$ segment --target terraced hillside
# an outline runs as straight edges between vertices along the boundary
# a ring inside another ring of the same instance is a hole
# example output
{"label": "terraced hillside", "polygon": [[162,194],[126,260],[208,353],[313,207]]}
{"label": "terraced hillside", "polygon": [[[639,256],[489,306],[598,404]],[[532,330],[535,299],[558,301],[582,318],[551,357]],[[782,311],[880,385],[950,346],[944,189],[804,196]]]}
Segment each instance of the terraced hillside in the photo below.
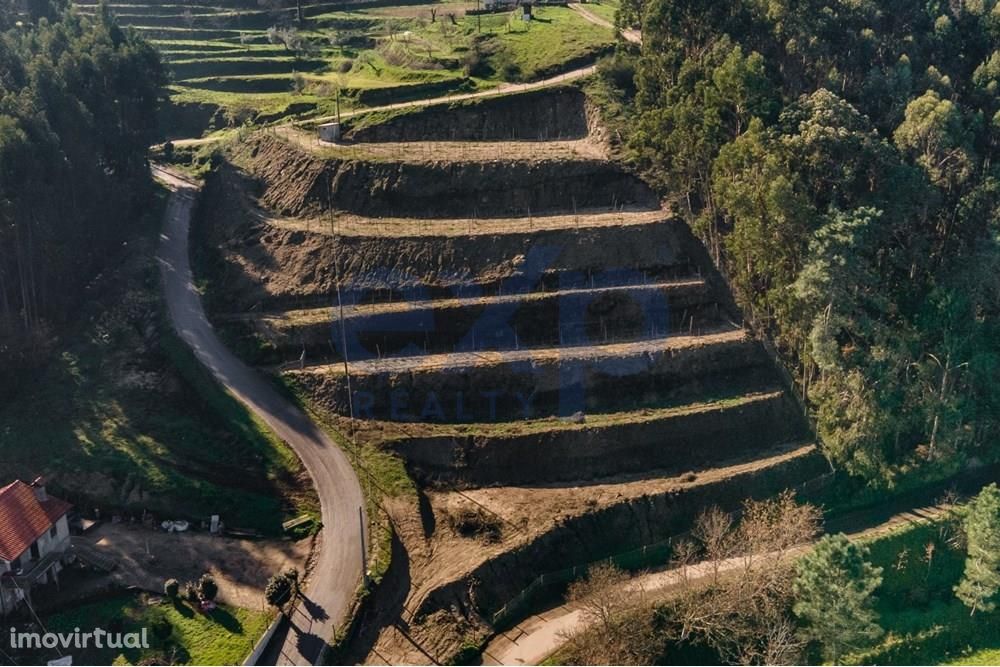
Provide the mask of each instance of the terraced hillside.
{"label": "terraced hillside", "polygon": [[[199,234],[214,254],[206,260],[218,322],[237,346],[261,364],[280,369],[287,384],[361,441],[401,459],[420,493],[385,499],[399,538],[389,578],[377,595],[378,609],[359,636],[357,659],[411,663],[451,660],[511,619],[506,605],[540,575],[658,542],[687,529],[697,512],[711,503],[734,509],[744,498],[766,496],[818,477],[827,467],[764,349],[741,327],[711,263],[684,223],[669,216],[642,181],[609,159],[599,126],[580,92],[572,88],[352,121],[349,144],[329,145],[290,131],[261,132],[229,149],[229,162],[212,174],[202,204]],[[409,125],[440,129],[417,142]],[[539,119],[528,127],[514,121],[519,117]]]}
{"label": "terraced hillside", "polygon": [[[174,77],[170,90],[173,106],[163,115],[163,125],[170,138],[198,136],[204,131],[234,126],[251,119],[261,123],[284,117],[333,112],[338,92],[345,109],[492,87],[504,81],[531,81],[587,63],[611,48],[614,33],[605,26],[596,25],[565,6],[537,7],[534,21],[526,23],[514,13],[465,16],[477,4],[459,0],[422,4],[409,0],[351,0],[335,2],[301,2],[301,17],[296,4],[250,0],[197,0],[183,3],[170,0],[114,0],[108,4],[123,25],[135,27],[149,37],[163,54]],[[83,0],[77,3],[83,12],[95,12],[96,2]]]}

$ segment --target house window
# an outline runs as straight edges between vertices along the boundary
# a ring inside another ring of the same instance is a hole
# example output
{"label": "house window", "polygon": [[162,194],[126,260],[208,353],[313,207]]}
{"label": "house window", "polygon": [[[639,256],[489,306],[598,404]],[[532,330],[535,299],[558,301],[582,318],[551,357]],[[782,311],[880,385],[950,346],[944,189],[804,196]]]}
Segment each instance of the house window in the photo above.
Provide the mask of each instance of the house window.
{"label": "house window", "polygon": [[57,534],[57,525],[53,524],[49,532],[50,537],[55,538]]}

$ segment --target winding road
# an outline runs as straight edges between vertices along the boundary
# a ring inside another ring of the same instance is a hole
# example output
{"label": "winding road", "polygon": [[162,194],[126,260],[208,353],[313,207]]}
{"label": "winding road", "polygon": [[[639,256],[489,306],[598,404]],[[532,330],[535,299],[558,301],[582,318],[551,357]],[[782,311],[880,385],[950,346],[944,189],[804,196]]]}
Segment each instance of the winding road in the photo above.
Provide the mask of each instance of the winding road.
{"label": "winding road", "polygon": [[[192,211],[200,186],[179,174],[155,165],[152,172],[172,190],[166,211],[157,258],[161,268],[165,296],[172,326],[201,362],[226,389],[266,423],[283,440],[289,444],[305,465],[320,499],[323,524],[319,553],[307,582],[305,594],[271,644],[281,650],[265,653],[265,661],[291,665],[318,664],[335,628],[346,620],[350,604],[361,580],[365,563],[367,521],[361,486],[345,452],[303,412],[280,395],[268,381],[233,355],[220,341],[207,318],[193,282],[188,251],[189,228]],[[342,118],[367,112],[420,106],[529,91],[567,83],[595,73],[596,65],[587,66],[531,83],[504,84],[488,90],[404,102],[345,112]],[[574,9],[595,24],[613,28],[607,21],[576,5]],[[211,143],[218,137],[174,141],[177,146]],[[623,31],[626,41],[642,43],[637,31]],[[317,123],[333,119],[312,119]]]}
{"label": "winding road", "polygon": [[280,395],[268,381],[229,352],[215,333],[204,312],[199,294],[193,283],[188,250],[189,227],[192,209],[200,187],[177,174],[155,166],[153,173],[171,189],[157,256],[171,322],[177,333],[194,352],[199,360],[229,392],[256,414],[281,438],[289,444],[305,465],[320,499],[323,522],[320,548],[302,600],[290,614],[290,619],[272,645],[282,647],[273,657],[277,664],[317,664],[336,627],[345,620],[353,596],[362,578],[367,524],[361,487],[347,456],[331,438],[314,424],[303,412]]}

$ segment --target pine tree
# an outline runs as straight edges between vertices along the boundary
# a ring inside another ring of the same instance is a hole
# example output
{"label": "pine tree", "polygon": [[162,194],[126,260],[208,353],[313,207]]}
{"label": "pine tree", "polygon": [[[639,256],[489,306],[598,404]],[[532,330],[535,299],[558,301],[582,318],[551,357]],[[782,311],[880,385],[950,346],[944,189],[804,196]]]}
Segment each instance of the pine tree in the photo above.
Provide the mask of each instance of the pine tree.
{"label": "pine tree", "polygon": [[803,633],[806,638],[821,643],[826,659],[836,663],[847,652],[861,649],[871,645],[882,633],[874,603],[873,593],[881,583],[881,568],[873,566],[866,561],[867,549],[851,541],[841,533],[835,536],[827,536],[818,542],[814,550],[800,559],[796,567],[796,579],[793,586],[795,601],[793,611],[805,626]]}
{"label": "pine tree", "polygon": [[967,556],[963,578],[955,588],[956,595],[970,610],[970,616],[979,610],[990,612],[996,608],[996,598],[1000,585],[1000,492],[995,483],[984,488],[967,506],[964,521],[964,526],[967,538]]}

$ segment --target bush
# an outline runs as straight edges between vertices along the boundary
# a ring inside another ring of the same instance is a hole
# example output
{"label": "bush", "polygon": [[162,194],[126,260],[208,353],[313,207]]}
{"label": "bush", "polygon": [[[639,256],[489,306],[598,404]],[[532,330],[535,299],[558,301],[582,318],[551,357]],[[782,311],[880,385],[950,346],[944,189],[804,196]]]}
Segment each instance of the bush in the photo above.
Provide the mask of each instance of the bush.
{"label": "bush", "polygon": [[214,601],[218,593],[218,586],[213,577],[210,574],[206,573],[201,576],[198,583],[198,587],[201,599],[212,601]]}
{"label": "bush", "polygon": [[463,508],[454,512],[449,512],[448,516],[449,524],[453,531],[462,537],[478,539],[488,544],[499,542],[502,536],[502,525],[496,516],[488,514],[479,508]]}
{"label": "bush", "polygon": [[299,592],[300,576],[299,571],[295,568],[290,568],[284,572],[282,576],[286,577],[294,592]]}
{"label": "bush", "polygon": [[463,72],[465,76],[474,77],[487,78],[493,75],[494,71],[484,53],[477,47],[467,53],[464,59]]}
{"label": "bush", "polygon": [[280,609],[291,600],[294,589],[294,582],[290,580],[286,574],[279,574],[271,577],[265,589],[265,598],[269,605],[276,607]]}
{"label": "bush", "polygon": [[164,586],[164,594],[171,599],[175,599],[178,597],[180,590],[180,585],[177,579],[171,578],[165,581]]}
{"label": "bush", "polygon": [[165,618],[159,618],[154,620],[151,628],[154,636],[163,641],[164,641],[172,635],[173,628],[170,622]]}
{"label": "bush", "polygon": [[603,58],[598,64],[598,74],[614,88],[623,92],[629,98],[633,97],[636,92],[635,76],[636,72],[636,63],[634,58],[619,53],[609,57]]}
{"label": "bush", "polygon": [[192,603],[197,604],[200,600],[197,586],[193,583],[189,582],[184,585],[184,597]]}

